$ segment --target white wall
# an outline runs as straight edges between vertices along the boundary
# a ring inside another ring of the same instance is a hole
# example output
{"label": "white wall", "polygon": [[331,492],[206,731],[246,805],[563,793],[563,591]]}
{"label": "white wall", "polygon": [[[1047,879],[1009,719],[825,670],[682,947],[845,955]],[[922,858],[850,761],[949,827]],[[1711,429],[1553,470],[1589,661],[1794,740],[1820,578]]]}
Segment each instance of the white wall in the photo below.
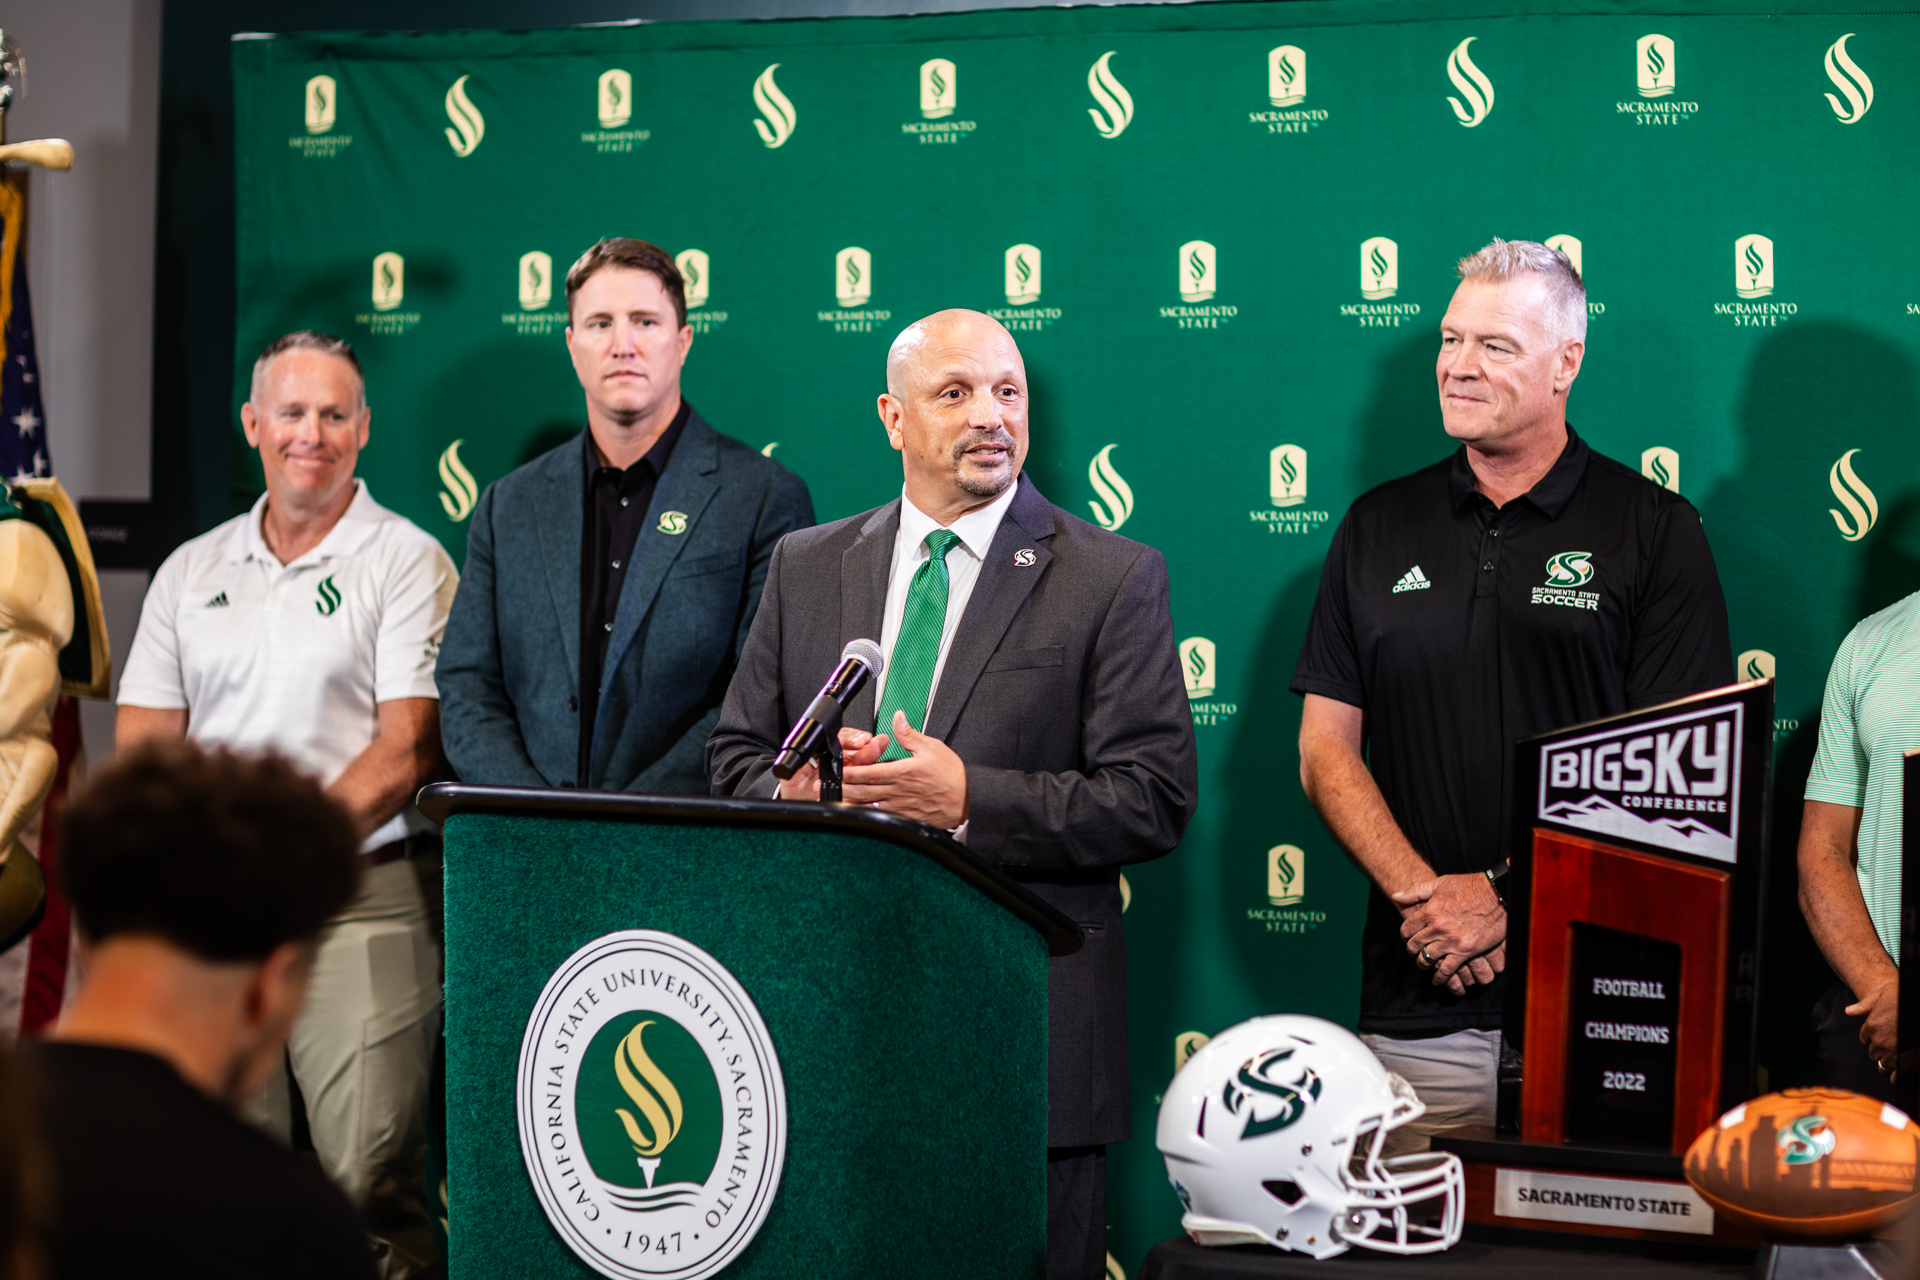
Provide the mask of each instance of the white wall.
{"label": "white wall", "polygon": [[[151,372],[161,0],[11,0],[0,13],[0,24],[26,51],[29,96],[6,116],[8,141],[63,136],[75,146],[75,168],[65,174],[33,170],[29,185],[29,275],[51,455],[57,475],[73,497],[140,499],[149,497]],[[116,679],[134,631],[147,574],[110,570],[101,575]],[[95,762],[111,752],[112,707],[104,702],[83,702],[83,738]]]}

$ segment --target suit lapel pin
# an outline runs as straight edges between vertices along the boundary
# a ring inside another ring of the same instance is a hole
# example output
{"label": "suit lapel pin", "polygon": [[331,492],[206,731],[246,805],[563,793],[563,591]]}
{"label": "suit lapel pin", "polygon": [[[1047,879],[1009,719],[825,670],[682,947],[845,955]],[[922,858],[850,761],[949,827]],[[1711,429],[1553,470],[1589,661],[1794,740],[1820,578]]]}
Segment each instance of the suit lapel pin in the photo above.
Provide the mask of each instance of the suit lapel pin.
{"label": "suit lapel pin", "polygon": [[1032,567],[1036,562],[1036,552],[1031,548],[1018,550],[1014,557],[1014,564],[1018,567]]}
{"label": "suit lapel pin", "polygon": [[671,535],[678,535],[684,532],[688,525],[688,518],[685,513],[674,511],[667,511],[662,513],[657,527],[660,533]]}

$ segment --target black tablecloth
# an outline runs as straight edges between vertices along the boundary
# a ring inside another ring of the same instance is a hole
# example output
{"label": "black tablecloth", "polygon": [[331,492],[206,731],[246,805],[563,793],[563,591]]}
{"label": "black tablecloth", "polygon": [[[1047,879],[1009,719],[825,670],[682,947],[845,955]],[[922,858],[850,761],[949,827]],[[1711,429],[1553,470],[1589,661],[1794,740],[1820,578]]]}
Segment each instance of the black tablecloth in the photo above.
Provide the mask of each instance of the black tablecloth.
{"label": "black tablecloth", "polygon": [[1433,1276],[1454,1280],[1519,1280],[1545,1276],[1551,1280],[1590,1280],[1626,1276],[1634,1280],[1703,1280],[1708,1277],[1750,1277],[1752,1262],[1679,1261],[1617,1252],[1587,1252],[1576,1249],[1536,1248],[1464,1241],[1443,1253],[1404,1258],[1356,1248],[1326,1261],[1255,1245],[1204,1249],[1183,1237],[1159,1243],[1150,1252],[1138,1280],[1273,1280],[1277,1278],[1316,1277],[1320,1280],[1424,1280]]}

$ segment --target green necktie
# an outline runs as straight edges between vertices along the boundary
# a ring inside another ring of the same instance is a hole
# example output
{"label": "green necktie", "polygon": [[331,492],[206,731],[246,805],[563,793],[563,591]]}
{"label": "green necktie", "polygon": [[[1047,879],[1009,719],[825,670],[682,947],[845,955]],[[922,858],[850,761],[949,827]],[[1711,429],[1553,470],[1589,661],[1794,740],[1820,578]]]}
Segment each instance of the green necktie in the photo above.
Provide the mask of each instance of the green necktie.
{"label": "green necktie", "polygon": [[[923,730],[945,622],[949,580],[945,556],[961,539],[949,529],[935,529],[924,540],[931,557],[917,569],[911,581],[899,631],[888,662],[884,697],[875,732],[893,734],[893,711],[904,710],[908,722],[917,730]],[[906,759],[909,754],[897,741],[891,741],[882,760]]]}

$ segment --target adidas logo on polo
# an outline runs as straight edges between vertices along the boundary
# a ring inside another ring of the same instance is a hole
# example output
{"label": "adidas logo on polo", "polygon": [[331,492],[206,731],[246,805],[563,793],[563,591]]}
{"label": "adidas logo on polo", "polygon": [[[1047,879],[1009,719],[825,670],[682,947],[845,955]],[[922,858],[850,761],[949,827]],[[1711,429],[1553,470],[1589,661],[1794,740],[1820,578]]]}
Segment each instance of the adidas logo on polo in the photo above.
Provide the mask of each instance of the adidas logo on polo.
{"label": "adidas logo on polo", "polygon": [[225,592],[223,591],[208,601],[205,607],[210,608],[216,608],[229,607],[230,602]]}
{"label": "adidas logo on polo", "polygon": [[1392,589],[1392,593],[1398,594],[1404,592],[1429,588],[1433,583],[1426,577],[1419,566],[1415,565],[1406,574],[1402,576]]}

